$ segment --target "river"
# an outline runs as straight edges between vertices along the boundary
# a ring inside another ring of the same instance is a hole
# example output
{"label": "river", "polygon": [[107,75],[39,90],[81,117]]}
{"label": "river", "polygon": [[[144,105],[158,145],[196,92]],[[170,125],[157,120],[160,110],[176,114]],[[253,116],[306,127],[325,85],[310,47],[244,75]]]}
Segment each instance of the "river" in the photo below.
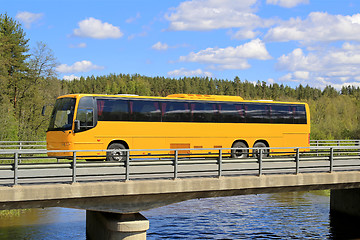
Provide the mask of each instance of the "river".
{"label": "river", "polygon": [[[349,220],[345,224],[343,220],[330,222],[329,205],[330,200],[328,191],[313,191],[311,192],[301,192],[270,194],[249,195],[191,200],[143,212],[142,213],[150,222],[150,228],[147,233],[147,239],[155,240],[160,239],[351,239],[360,238],[359,222]],[[59,208],[16,210],[0,212],[0,239],[25,239],[29,240],[34,239],[50,240],[61,239],[86,239],[85,226],[85,210]]]}

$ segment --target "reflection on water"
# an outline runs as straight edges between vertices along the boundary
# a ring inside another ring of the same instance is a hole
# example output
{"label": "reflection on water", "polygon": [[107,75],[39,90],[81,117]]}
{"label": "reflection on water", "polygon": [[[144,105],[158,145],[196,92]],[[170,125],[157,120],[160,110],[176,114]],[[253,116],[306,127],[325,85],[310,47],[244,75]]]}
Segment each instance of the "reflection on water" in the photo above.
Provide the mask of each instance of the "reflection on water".
{"label": "reflection on water", "polygon": [[85,228],[85,211],[81,210],[61,208],[49,208],[45,209],[38,209],[20,210],[2,211],[0,214],[0,240],[11,239],[45,239],[50,240],[74,239],[86,239]]}
{"label": "reflection on water", "polygon": [[[336,239],[359,238],[360,234],[357,230],[358,221],[351,220],[353,226],[347,223],[345,228],[342,220],[332,221],[330,225],[329,208],[329,191],[315,191],[313,192],[300,192],[273,194],[250,195],[192,200],[142,212],[150,221],[150,228],[148,232],[148,239],[286,239]],[[81,210],[60,208],[51,208],[47,209],[35,209],[13,212],[9,214],[0,211],[0,239],[42,239],[46,240],[59,239],[86,239],[85,228],[85,211]]]}

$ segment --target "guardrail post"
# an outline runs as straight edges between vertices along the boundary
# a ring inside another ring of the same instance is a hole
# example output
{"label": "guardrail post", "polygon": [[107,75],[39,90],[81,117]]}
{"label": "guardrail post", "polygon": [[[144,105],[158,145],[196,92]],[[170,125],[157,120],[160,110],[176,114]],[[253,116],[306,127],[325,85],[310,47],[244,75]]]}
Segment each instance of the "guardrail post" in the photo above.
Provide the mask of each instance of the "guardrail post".
{"label": "guardrail post", "polygon": [[76,157],[76,152],[73,152],[73,157],[72,172],[72,183],[76,183],[76,177],[77,171],[76,164],[77,160]]}
{"label": "guardrail post", "polygon": [[300,169],[299,163],[300,157],[299,148],[296,148],[296,155],[295,159],[296,163],[296,175],[299,174],[299,167]]}
{"label": "guardrail post", "polygon": [[130,179],[130,153],[128,149],[126,152],[125,167],[125,181],[131,180]]}
{"label": "guardrail post", "polygon": [[262,150],[260,147],[259,152],[258,158],[259,168],[259,176],[263,175],[262,174]]}
{"label": "guardrail post", "polygon": [[333,163],[334,165],[333,160],[334,162],[333,157],[333,148],[330,148],[330,154],[329,158],[330,164],[330,173],[334,172],[333,171]]}
{"label": "guardrail post", "polygon": [[14,155],[14,185],[17,185],[18,183],[18,155],[17,151]]}
{"label": "guardrail post", "polygon": [[[22,142],[19,142],[19,149],[21,153],[22,147]],[[21,157],[21,154],[19,154],[19,157]],[[21,160],[18,161],[21,163]]]}
{"label": "guardrail post", "polygon": [[178,175],[178,150],[175,150],[174,153],[174,179],[177,179]]}
{"label": "guardrail post", "polygon": [[222,175],[222,149],[219,149],[219,153],[218,164],[218,177],[221,177]]}

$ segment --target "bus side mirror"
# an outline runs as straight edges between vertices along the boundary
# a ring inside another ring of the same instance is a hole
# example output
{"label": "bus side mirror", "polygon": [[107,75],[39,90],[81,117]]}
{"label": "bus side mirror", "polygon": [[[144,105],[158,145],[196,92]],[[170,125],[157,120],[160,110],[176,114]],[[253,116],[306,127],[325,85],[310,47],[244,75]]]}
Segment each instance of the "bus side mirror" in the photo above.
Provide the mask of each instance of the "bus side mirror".
{"label": "bus side mirror", "polygon": [[75,120],[74,123],[74,130],[76,131],[80,131],[80,121],[79,120]]}
{"label": "bus side mirror", "polygon": [[42,116],[45,116],[46,105],[44,105],[42,109],[42,114],[41,112]]}

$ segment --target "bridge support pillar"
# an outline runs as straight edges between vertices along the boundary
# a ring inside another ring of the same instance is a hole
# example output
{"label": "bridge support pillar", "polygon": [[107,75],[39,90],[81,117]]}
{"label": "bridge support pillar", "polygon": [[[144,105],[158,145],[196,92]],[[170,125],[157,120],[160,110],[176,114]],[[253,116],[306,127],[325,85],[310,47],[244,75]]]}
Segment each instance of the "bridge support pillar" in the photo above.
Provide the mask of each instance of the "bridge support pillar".
{"label": "bridge support pillar", "polygon": [[121,240],[146,240],[146,232],[149,228],[149,222],[144,216],[139,213],[129,214],[111,213],[94,211],[86,210],[86,227],[87,239],[92,240],[102,239]]}
{"label": "bridge support pillar", "polygon": [[350,215],[356,217],[360,217],[360,191],[359,187],[354,189],[339,189],[331,190],[330,199],[330,210],[333,212]]}

